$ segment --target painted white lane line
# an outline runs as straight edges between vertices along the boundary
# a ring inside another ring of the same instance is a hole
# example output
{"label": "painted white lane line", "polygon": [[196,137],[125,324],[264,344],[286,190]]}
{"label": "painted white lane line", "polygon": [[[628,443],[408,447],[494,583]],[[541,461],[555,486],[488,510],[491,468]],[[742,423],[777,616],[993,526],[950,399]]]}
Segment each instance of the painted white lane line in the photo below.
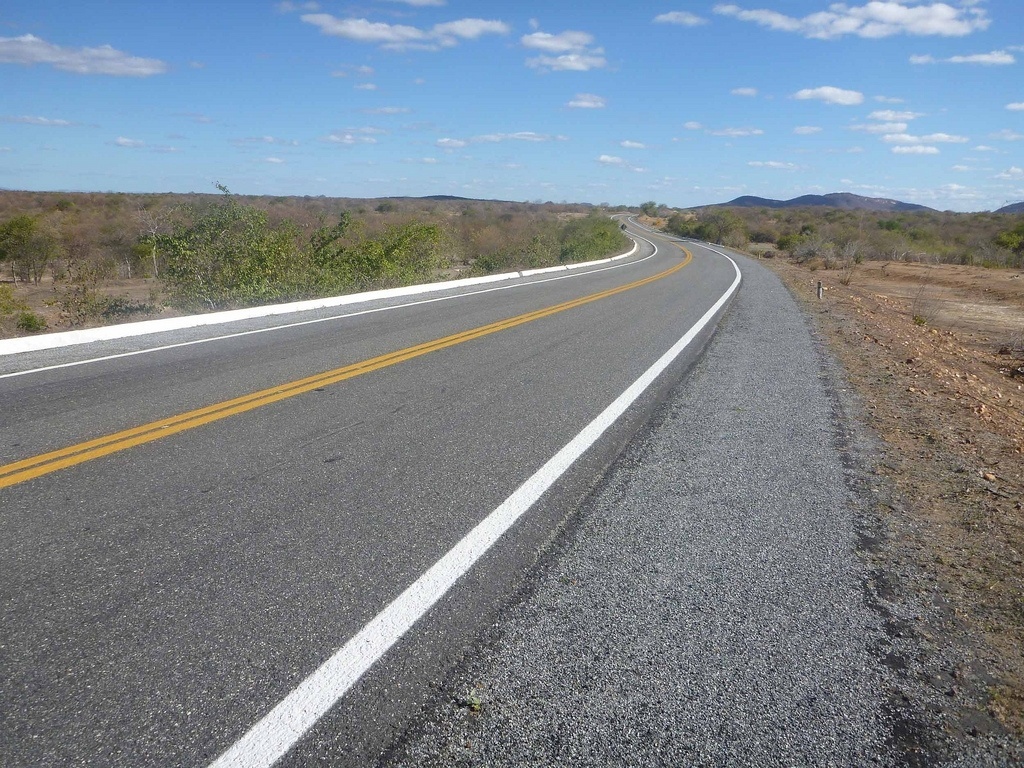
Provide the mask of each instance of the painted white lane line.
{"label": "painted white lane line", "polygon": [[735,292],[741,281],[741,273],[735,261],[726,255],[735,270],[735,278],[727,290],[693,327],[587,426],[439,560],[281,701],[211,764],[211,768],[268,768],[288,752],[348,691],[490,548],[590,446],[594,443],[687,347],[713,319]]}
{"label": "painted white lane line", "polygon": [[619,263],[581,273],[570,274],[467,292],[448,296],[438,297],[309,320],[277,325],[266,328],[238,332],[137,350],[13,372],[0,375],[0,380],[61,369],[164,351],[177,348],[265,333],[297,327],[345,319],[370,314],[412,307],[499,291],[521,288],[553,281],[576,278],[609,270],[639,264],[655,256],[658,252],[657,248],[650,240],[637,236],[639,240],[646,242],[654,247],[654,252],[648,256],[626,263]]}

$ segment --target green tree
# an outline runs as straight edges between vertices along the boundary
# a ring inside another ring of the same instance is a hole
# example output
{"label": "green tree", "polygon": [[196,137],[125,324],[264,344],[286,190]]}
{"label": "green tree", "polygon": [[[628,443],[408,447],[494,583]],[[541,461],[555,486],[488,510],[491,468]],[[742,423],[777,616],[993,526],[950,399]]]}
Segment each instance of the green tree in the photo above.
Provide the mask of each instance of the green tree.
{"label": "green tree", "polygon": [[54,256],[56,245],[53,237],[41,227],[38,219],[28,215],[17,215],[0,226],[0,262],[10,262],[12,276],[15,282],[19,280],[31,280],[36,283],[41,282],[43,271],[47,264]]}
{"label": "green tree", "polygon": [[1015,228],[1000,233],[995,239],[996,245],[1005,248],[1013,253],[1017,260],[1018,264],[1024,260],[1024,219]]}
{"label": "green tree", "polygon": [[255,207],[243,205],[222,185],[217,186],[225,194],[204,213],[196,217],[191,226],[180,228],[172,235],[160,237],[166,261],[164,274],[175,302],[185,307],[204,306],[211,309],[265,303],[285,297],[296,291],[297,245],[297,229],[287,221],[276,227],[269,226],[266,214]]}
{"label": "green tree", "polygon": [[658,203],[652,200],[641,204],[640,209],[643,214],[650,217],[656,217],[660,207]]}

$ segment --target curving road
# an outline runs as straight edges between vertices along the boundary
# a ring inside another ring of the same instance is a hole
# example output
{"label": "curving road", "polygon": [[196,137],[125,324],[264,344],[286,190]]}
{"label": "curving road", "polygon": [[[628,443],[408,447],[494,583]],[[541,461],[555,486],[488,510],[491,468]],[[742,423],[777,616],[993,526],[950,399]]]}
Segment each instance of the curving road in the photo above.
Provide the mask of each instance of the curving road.
{"label": "curving road", "polygon": [[365,765],[393,742],[524,578],[525,572],[655,406],[697,357],[740,274],[730,258],[697,244],[678,245],[645,232],[636,257],[614,264],[434,295],[265,320],[0,357],[0,765],[21,765],[249,765],[324,760],[336,764]]}

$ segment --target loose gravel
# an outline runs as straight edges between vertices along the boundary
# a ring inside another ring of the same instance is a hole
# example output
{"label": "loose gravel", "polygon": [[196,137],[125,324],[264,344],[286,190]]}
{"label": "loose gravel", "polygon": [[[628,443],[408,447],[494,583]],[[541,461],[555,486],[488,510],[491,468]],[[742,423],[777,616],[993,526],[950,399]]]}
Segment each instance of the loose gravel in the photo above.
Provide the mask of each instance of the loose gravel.
{"label": "loose gravel", "polygon": [[884,707],[885,669],[869,649],[885,643],[881,617],[865,603],[865,567],[857,554],[857,530],[872,493],[846,461],[846,435],[823,356],[794,300],[774,275],[751,261],[743,261],[744,283],[700,362],[675,391],[646,432],[634,440],[544,564],[522,599],[508,609],[494,638],[469,659],[445,701],[386,760],[401,766],[545,766],[558,765],[843,766],[892,763],[887,745],[892,729]]}

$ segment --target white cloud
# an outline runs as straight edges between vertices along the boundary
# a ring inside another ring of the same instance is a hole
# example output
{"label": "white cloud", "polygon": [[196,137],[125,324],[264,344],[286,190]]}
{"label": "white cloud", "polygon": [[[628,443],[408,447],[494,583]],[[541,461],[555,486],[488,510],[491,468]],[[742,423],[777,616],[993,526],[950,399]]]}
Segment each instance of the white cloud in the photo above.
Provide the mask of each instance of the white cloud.
{"label": "white cloud", "polygon": [[962,165],[953,165],[951,170],[959,172],[969,172],[975,170],[975,169],[968,166]]}
{"label": "white cloud", "polygon": [[13,38],[0,38],[0,63],[11,63],[27,65],[48,64],[59,70],[79,74],[143,77],[165,73],[169,66],[161,60],[133,56],[106,45],[95,47],[72,48],[55,45],[30,34]]}
{"label": "white cloud", "polygon": [[486,34],[508,34],[512,29],[502,21],[469,18],[438,24],[428,30],[406,25],[371,22],[363,18],[338,18],[329,14],[315,14],[305,14],[300,17],[302,21],[318,27],[323,34],[340,37],[357,42],[379,45],[384,49],[397,51],[414,50],[434,51],[457,45],[460,40],[474,40]]}
{"label": "white cloud", "polygon": [[776,161],[751,161],[746,164],[752,167],[782,170],[795,170],[799,167],[795,164]]}
{"label": "white cloud", "polygon": [[893,121],[900,122],[911,121],[920,117],[925,116],[921,113],[906,111],[884,110],[873,111],[869,116],[869,119],[881,121]]}
{"label": "white cloud", "polygon": [[818,126],[798,126],[793,129],[793,133],[799,135],[811,135],[819,133],[824,129]]}
{"label": "white cloud", "polygon": [[658,15],[654,20],[655,23],[664,23],[692,27],[707,24],[706,20],[692,13],[684,11],[674,11]]}
{"label": "white cloud", "polygon": [[325,140],[330,143],[340,144],[346,146],[353,146],[361,144],[376,144],[377,140],[373,136],[367,135],[353,131],[348,131],[344,132],[339,132],[328,135]]}
{"label": "white cloud", "polygon": [[140,148],[145,146],[144,142],[140,140],[136,140],[124,137],[118,137],[114,142],[115,145],[126,148]]}
{"label": "white cloud", "polygon": [[544,71],[586,71],[603,68],[607,64],[602,47],[593,47],[594,39],[592,35],[583,31],[568,30],[557,35],[539,31],[521,37],[520,42],[526,48],[542,51],[542,55],[526,60],[527,66]]}
{"label": "white cloud", "polygon": [[997,175],[996,178],[1003,179],[1020,179],[1024,178],[1024,168],[1012,166],[1009,169]]}
{"label": "white cloud", "polygon": [[76,123],[62,119],[49,118],[38,116],[1,116],[0,122],[9,123],[15,123],[51,127],[67,127],[79,125]]}
{"label": "white cloud", "polygon": [[842,89],[832,86],[823,86],[818,88],[808,89],[803,89],[794,94],[794,98],[802,100],[808,100],[812,99],[824,101],[825,103],[849,106],[861,104],[864,100],[863,94],[856,91]]}
{"label": "white cloud", "polygon": [[759,91],[755,88],[749,87],[741,87],[730,90],[731,95],[747,97],[756,97]]}
{"label": "white cloud", "polygon": [[406,107],[388,106],[383,107],[373,108],[361,110],[366,114],[388,115],[392,115],[410,113],[412,110]]}
{"label": "white cloud", "polygon": [[936,133],[924,136],[915,136],[903,133],[896,134],[888,134],[882,137],[882,141],[895,144],[914,145],[941,143],[966,143],[970,140],[965,137],[940,133]]}
{"label": "white cloud", "polygon": [[594,109],[603,108],[607,105],[605,98],[594,94],[581,93],[576,95],[575,98],[568,102],[567,106],[571,108]]}
{"label": "white cloud", "polygon": [[974,147],[974,151],[985,152],[993,152],[997,151],[996,148],[985,145],[979,145]]}
{"label": "white cloud", "polygon": [[754,23],[773,30],[797,33],[809,38],[833,39],[848,35],[854,35],[865,38],[881,38],[902,34],[921,36],[963,36],[988,28],[991,22],[985,10],[977,7],[956,8],[946,3],[936,2],[928,5],[908,4],[900,0],[873,0],[862,6],[850,6],[845,3],[832,3],[828,10],[811,14],[802,18],[795,18],[772,10],[746,10],[734,4],[718,4],[713,9],[715,13]]}
{"label": "white cloud", "polygon": [[1011,103],[1006,105],[1006,109],[1013,111],[1024,111],[1024,102],[1017,102],[1015,103]]}
{"label": "white cloud", "polygon": [[938,59],[930,55],[912,55],[909,60],[911,64],[920,65],[943,63],[964,64],[976,64],[992,66],[1009,65],[1016,63],[1016,57],[1004,50],[998,50],[987,53],[966,55],[958,55],[942,59]]}
{"label": "white cloud", "polygon": [[598,163],[608,166],[626,169],[634,172],[641,173],[647,170],[643,168],[633,166],[624,159],[620,157],[608,155],[601,155],[597,160]]}
{"label": "white cloud", "polygon": [[467,142],[463,140],[450,138],[443,138],[435,142],[436,146],[446,149],[457,149],[467,147]]}
{"label": "white cloud", "polygon": [[267,157],[263,159],[265,162],[273,164],[282,164],[285,162],[283,159],[276,157]]}
{"label": "white cloud", "polygon": [[702,130],[704,126],[700,123],[695,121],[689,121],[684,123],[683,127],[688,130]]}
{"label": "white cloud", "polygon": [[1009,129],[1004,129],[991,135],[990,137],[1005,141],[1018,141],[1024,139],[1024,134],[1021,134]]}
{"label": "white cloud", "polygon": [[631,149],[646,149],[646,145],[642,143],[628,140],[620,141],[620,145],[624,148]]}
{"label": "white cloud", "polygon": [[904,103],[904,99],[893,97],[881,96],[875,96],[874,100],[881,103],[894,104],[900,104]]}
{"label": "white cloud", "polygon": [[233,139],[232,143],[238,145],[263,144],[285,146],[298,146],[299,142],[294,140],[284,139],[277,137],[266,135],[258,137],[249,137],[237,139]]}
{"label": "white cloud", "polygon": [[512,140],[515,141],[523,141],[539,143],[567,139],[563,136],[556,136],[528,131],[523,132],[487,134],[473,137],[472,140],[475,143],[495,143]]}
{"label": "white cloud", "polygon": [[886,123],[860,124],[852,125],[850,130],[861,131],[874,134],[886,134],[903,133],[909,128],[908,123],[904,122],[888,122]]}
{"label": "white cloud", "polygon": [[525,35],[521,38],[521,42],[524,47],[543,51],[547,53],[562,53],[577,52],[588,48],[594,41],[593,35],[585,32],[569,30],[556,35],[543,32],[537,32]]}
{"label": "white cloud", "polygon": [[710,135],[717,136],[735,138],[764,135],[764,130],[755,128],[736,128],[730,127],[722,129],[709,131]]}
{"label": "white cloud", "polygon": [[442,7],[446,5],[446,0],[386,0],[389,2],[395,2],[417,7]]}
{"label": "white cloud", "polygon": [[359,85],[354,86],[354,89],[368,91],[377,91],[377,85],[370,83],[357,84]]}
{"label": "white cloud", "polygon": [[903,154],[930,155],[939,154],[939,149],[933,146],[915,145],[911,145],[907,146],[896,146],[892,147],[892,153]]}

